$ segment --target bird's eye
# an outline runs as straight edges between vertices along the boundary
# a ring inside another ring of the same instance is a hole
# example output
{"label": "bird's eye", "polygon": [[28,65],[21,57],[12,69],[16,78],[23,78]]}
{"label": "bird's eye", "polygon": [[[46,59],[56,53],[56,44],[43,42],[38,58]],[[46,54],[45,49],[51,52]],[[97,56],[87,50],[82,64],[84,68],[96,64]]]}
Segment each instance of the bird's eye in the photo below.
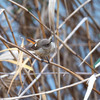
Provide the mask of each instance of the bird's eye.
{"label": "bird's eye", "polygon": [[47,47],[51,44],[49,43],[50,44],[45,44],[45,47]]}

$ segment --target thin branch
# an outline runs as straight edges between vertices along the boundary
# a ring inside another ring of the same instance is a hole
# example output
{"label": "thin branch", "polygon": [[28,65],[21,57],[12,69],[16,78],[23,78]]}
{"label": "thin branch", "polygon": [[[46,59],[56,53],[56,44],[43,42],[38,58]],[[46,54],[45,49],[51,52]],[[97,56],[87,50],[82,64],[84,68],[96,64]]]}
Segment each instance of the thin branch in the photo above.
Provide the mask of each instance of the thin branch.
{"label": "thin branch", "polygon": [[[89,24],[87,19],[86,23],[87,33],[88,43],[89,51],[91,51],[91,44],[89,31]],[[93,58],[91,53],[90,58],[91,66],[93,66]]]}
{"label": "thin branch", "polygon": [[[41,16],[38,6],[38,0],[35,0],[35,4],[38,15],[40,21],[41,21],[42,23]],[[41,30],[42,30],[43,38],[46,38],[46,36],[43,25],[40,24]]]}
{"label": "thin branch", "polygon": [[61,22],[63,23],[59,25],[58,29],[60,29],[66,22],[67,21],[76,13],[84,6],[90,2],[92,0],[88,0],[82,4],[75,10],[63,21],[65,22]]}
{"label": "thin branch", "polygon": [[[14,72],[8,73],[0,72],[0,74],[4,74],[5,75],[1,75],[0,78],[3,78],[8,77],[12,75],[12,77],[15,73],[15,70]],[[86,72],[74,72],[80,75],[92,75],[92,73]],[[58,72],[46,72],[42,73],[42,75],[49,75],[58,74]],[[69,75],[69,73],[67,72],[60,72],[60,75],[66,74],[64,75]],[[41,73],[29,73],[29,75],[32,75],[36,74],[37,75]],[[22,75],[27,75],[25,74],[24,74]]]}
{"label": "thin branch", "polygon": [[31,15],[33,17],[42,25],[49,31],[52,33],[54,33],[45,25],[37,18],[30,12],[29,13],[28,9],[17,3],[11,0],[7,0],[21,8]]}
{"label": "thin branch", "polygon": [[81,66],[90,55],[100,46],[100,41],[88,54],[81,63],[80,66]]}
{"label": "thin branch", "polygon": [[[59,25],[59,0],[57,0],[57,21],[56,25],[57,29],[57,35],[59,38],[59,33],[58,29]],[[59,45],[59,41],[57,39],[57,59],[59,66],[60,64],[60,56]],[[58,88],[60,88],[60,68],[58,68]],[[58,100],[61,100],[61,95],[59,90],[58,93]]]}
{"label": "thin branch", "polygon": [[[56,35],[56,37],[65,47],[67,49],[73,54],[79,58],[79,59],[83,61],[83,59],[74,51],[67,45]],[[92,66],[91,66],[86,62],[85,62],[94,72],[98,73],[95,69],[94,70]]]}
{"label": "thin branch", "polygon": [[8,19],[6,12],[4,10],[4,14],[5,16],[10,29],[15,43],[17,46],[17,42],[14,35],[10,22]]}
{"label": "thin branch", "polygon": [[[59,88],[45,92],[40,93],[36,94],[26,95],[27,96],[16,97],[6,98],[2,98],[8,100],[18,99],[30,97],[40,95],[53,93],[57,91],[69,88],[76,86],[80,84],[84,83],[90,79],[88,78],[86,79],[85,79],[81,81],[71,84],[70,85]],[[96,77],[99,77],[100,75],[100,74],[97,74]]]}
{"label": "thin branch", "polygon": [[[99,31],[100,31],[100,27],[99,26],[95,20],[87,10],[84,6],[83,8],[85,12],[92,20],[94,24],[95,24]],[[80,3],[78,4],[83,4],[78,0],[76,0]]]}

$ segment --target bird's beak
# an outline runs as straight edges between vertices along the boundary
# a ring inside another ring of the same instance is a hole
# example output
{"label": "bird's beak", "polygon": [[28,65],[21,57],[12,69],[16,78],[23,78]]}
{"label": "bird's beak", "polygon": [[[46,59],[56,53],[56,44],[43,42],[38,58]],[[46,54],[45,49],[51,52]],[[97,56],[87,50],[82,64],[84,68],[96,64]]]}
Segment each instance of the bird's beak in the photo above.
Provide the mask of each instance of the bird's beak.
{"label": "bird's beak", "polygon": [[33,44],[33,45],[37,43],[31,38],[28,38],[27,41]]}

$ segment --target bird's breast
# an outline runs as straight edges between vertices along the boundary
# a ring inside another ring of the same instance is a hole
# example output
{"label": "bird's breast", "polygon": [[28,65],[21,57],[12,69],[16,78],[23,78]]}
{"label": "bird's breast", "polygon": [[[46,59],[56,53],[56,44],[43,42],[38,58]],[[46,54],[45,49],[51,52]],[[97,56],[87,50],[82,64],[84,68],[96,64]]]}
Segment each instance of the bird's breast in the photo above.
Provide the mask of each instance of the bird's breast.
{"label": "bird's breast", "polygon": [[43,58],[49,55],[50,53],[50,49],[45,49],[41,48],[37,50],[35,50],[35,54],[40,57]]}

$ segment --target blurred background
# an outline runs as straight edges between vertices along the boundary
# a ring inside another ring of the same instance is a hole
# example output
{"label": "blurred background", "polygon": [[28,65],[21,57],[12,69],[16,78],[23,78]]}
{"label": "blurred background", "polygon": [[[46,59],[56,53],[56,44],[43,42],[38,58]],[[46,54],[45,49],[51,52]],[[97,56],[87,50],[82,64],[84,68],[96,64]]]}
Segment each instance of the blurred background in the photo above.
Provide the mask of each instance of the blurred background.
{"label": "blurred background", "polygon": [[[90,40],[87,36],[86,25],[85,23],[81,25],[81,26],[70,39],[69,39],[67,43],[77,54],[83,58],[89,53],[89,50],[88,41],[92,42],[91,43],[91,48],[95,47],[95,46],[99,41],[100,43],[100,0],[92,0],[91,2],[87,4],[82,8],[67,21],[59,30],[59,37],[64,41],[65,39],[84,17],[87,17],[89,22],[89,26]],[[23,10],[17,6],[6,0],[0,0],[0,8],[1,8],[5,9],[10,22],[11,23],[14,34],[17,41],[18,45],[21,45],[22,39],[21,41],[21,36],[25,41],[25,46],[27,43],[26,39],[29,37],[36,39],[41,38],[43,38],[43,30],[41,30],[41,27],[39,23],[28,13]],[[63,47],[60,51],[60,64],[65,67],[79,74],[84,78],[88,78],[93,72],[86,64],[83,64],[80,68],[79,65],[81,62],[79,58],[74,55],[69,51],[65,48]],[[54,89],[58,87],[57,81],[58,83],[57,75],[58,70],[56,66],[53,66],[49,65],[42,76],[26,94],[36,93],[40,92],[39,91],[37,87],[40,87],[41,91],[48,91]],[[44,24],[48,27],[49,27],[48,10],[48,0],[13,0],[16,2],[22,5],[26,8],[31,12],[39,19],[39,14],[41,17],[41,19],[43,23]],[[86,86],[85,88],[83,84],[81,84],[74,87],[62,90],[61,89],[60,96],[61,94],[61,99],[59,99],[56,92],[50,94],[44,95],[46,96],[46,100],[82,100],[84,96],[86,91]],[[76,9],[87,0],[59,0],[59,25],[63,22],[65,18],[66,18]],[[0,34],[7,40],[13,43],[14,43],[14,40],[11,33],[10,29],[5,18],[4,14],[0,14]],[[60,81],[61,79],[60,86],[62,87],[73,83],[78,81],[78,79],[74,77],[70,74],[61,69],[60,70]],[[9,73],[15,70],[16,66],[12,64],[5,62],[0,62],[0,72],[2,74],[1,72],[8,73]],[[92,64],[89,57],[86,61],[92,66],[97,60],[100,56],[100,47],[93,52],[92,57]],[[45,65],[45,63],[41,63],[37,61],[36,62],[33,66],[34,70],[36,77],[41,71]],[[24,72],[22,72],[22,79],[24,83],[23,91],[31,81],[28,79]],[[12,86],[13,90],[14,88],[16,92],[16,94],[12,94],[12,96],[16,96],[21,86],[19,82],[19,80],[18,76],[16,80],[17,86]],[[93,91],[91,95],[90,96],[90,100],[98,100],[100,97],[98,94]],[[99,77],[96,81],[95,87],[99,92],[100,90],[100,84]],[[56,30],[57,14],[57,4],[56,2],[55,11],[55,19],[54,17],[55,28]],[[45,32],[47,38],[49,38],[51,34],[49,31],[44,28],[44,34]],[[0,40],[0,50],[4,49],[6,48],[2,42]],[[31,98],[27,98],[24,100],[38,100],[38,95],[37,97]],[[57,56],[52,60],[56,63],[57,63]],[[100,68],[96,69],[98,73],[100,72]],[[34,75],[32,75],[31,76],[32,72],[30,72],[31,77],[34,79]],[[11,81],[10,78],[7,78],[3,80],[7,80]],[[31,63],[33,60],[35,59],[31,59]],[[4,88],[4,86],[0,85],[0,86]],[[7,82],[5,83],[9,83],[11,82]]]}

